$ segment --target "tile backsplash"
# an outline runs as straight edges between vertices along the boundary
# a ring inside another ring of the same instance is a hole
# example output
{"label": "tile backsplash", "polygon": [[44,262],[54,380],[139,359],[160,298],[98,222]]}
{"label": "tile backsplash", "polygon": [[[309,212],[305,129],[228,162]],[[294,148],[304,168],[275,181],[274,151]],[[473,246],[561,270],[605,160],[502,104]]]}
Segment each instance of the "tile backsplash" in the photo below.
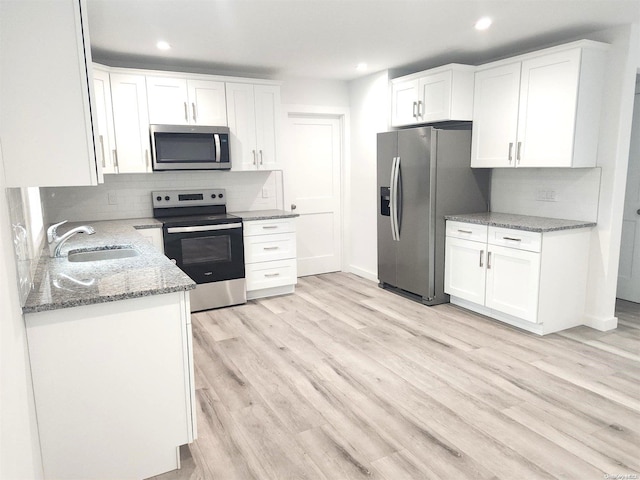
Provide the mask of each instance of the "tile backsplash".
{"label": "tile backsplash", "polygon": [[491,193],[491,210],[497,212],[590,221],[597,221],[601,172],[600,168],[569,169],[565,168],[529,168],[525,169],[511,168],[497,168],[492,170]]}
{"label": "tile backsplash", "polygon": [[37,188],[7,188],[6,193],[12,232],[14,248],[16,259],[19,292],[21,305],[25,303],[33,282],[33,277],[43,246],[44,239],[42,228],[42,208],[40,202],[39,192]]}
{"label": "tile backsplash", "polygon": [[105,175],[104,185],[82,187],[51,187],[42,189],[46,223],[49,224],[64,220],[77,221],[104,220],[149,217],[153,216],[151,196],[153,190],[212,188],[226,188],[227,208],[229,212],[282,208],[282,172],[181,172]]}

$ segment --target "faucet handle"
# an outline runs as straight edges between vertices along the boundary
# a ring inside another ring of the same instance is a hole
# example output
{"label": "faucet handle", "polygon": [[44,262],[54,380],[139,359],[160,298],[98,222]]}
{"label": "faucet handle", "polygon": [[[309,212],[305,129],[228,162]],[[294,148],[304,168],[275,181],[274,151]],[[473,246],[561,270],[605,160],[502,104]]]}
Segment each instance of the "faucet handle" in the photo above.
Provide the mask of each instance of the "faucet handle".
{"label": "faucet handle", "polygon": [[50,226],[47,230],[47,235],[48,243],[51,243],[56,239],[57,235],[57,228],[62,225],[68,222],[65,220],[63,221],[58,223]]}

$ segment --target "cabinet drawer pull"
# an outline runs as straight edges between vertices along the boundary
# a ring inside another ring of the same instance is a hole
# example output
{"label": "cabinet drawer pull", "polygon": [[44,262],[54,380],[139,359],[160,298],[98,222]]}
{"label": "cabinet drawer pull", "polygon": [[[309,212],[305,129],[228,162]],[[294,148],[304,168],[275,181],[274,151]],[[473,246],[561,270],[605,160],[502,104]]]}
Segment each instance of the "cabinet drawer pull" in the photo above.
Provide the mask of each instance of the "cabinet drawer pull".
{"label": "cabinet drawer pull", "polygon": [[263,165],[263,151],[261,150],[259,150],[260,161],[260,165]]}
{"label": "cabinet drawer pull", "polygon": [[521,158],[521,154],[522,142],[518,142],[517,145],[517,151],[516,155],[517,163],[520,164]]}
{"label": "cabinet drawer pull", "polygon": [[416,113],[417,106],[417,102],[413,102],[413,112],[412,110],[413,115],[412,116],[417,119],[417,111]]}
{"label": "cabinet drawer pull", "polygon": [[196,122],[197,120],[196,106],[194,102],[192,102],[192,111],[193,121]]}
{"label": "cabinet drawer pull", "polygon": [[256,155],[256,151],[254,150],[252,150],[253,158],[253,165],[257,165]]}
{"label": "cabinet drawer pull", "polygon": [[418,106],[417,111],[418,117],[423,117],[425,113],[421,112],[422,108],[422,100],[418,101]]}
{"label": "cabinet drawer pull", "polygon": [[465,230],[459,229],[457,230],[459,233],[472,234],[473,232],[469,230]]}
{"label": "cabinet drawer pull", "polygon": [[263,247],[263,250],[276,250],[280,248],[277,246],[273,246],[271,247]]}
{"label": "cabinet drawer pull", "polygon": [[188,109],[187,102],[183,102],[184,106],[184,112],[185,120],[187,123],[189,119],[188,116]]}
{"label": "cabinet drawer pull", "polygon": [[502,238],[505,240],[508,240],[513,241],[520,242],[523,240],[519,238],[507,237],[506,236]]}
{"label": "cabinet drawer pull", "polygon": [[106,162],[104,146],[104,142],[103,135],[99,135],[99,139],[100,143],[102,160],[102,167],[105,168],[106,168]]}
{"label": "cabinet drawer pull", "polygon": [[493,252],[488,252],[487,255],[487,269],[491,269],[491,253]]}
{"label": "cabinet drawer pull", "polygon": [[276,229],[279,227],[276,225],[269,225],[265,226],[262,226],[263,229]]}
{"label": "cabinet drawer pull", "polygon": [[269,274],[264,274],[265,277],[276,277],[280,275],[280,273],[273,273]]}
{"label": "cabinet drawer pull", "polygon": [[483,267],[483,260],[484,254],[484,250],[481,250],[480,253],[479,267]]}
{"label": "cabinet drawer pull", "polygon": [[513,142],[510,142],[509,144],[508,157],[509,164],[511,164],[511,163],[513,159]]}

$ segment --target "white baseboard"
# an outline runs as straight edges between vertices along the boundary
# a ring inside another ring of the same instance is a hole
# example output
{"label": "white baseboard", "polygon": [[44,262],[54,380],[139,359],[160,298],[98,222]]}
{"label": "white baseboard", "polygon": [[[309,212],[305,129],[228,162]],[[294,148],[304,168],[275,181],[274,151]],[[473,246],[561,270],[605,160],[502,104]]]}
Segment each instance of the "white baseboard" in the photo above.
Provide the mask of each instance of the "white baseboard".
{"label": "white baseboard", "polygon": [[348,265],[346,270],[348,273],[352,273],[359,276],[372,281],[378,282],[377,272],[371,272],[352,265]]}
{"label": "white baseboard", "polygon": [[601,331],[608,331],[616,329],[618,325],[618,317],[601,318],[590,315],[585,315],[585,319],[584,324],[594,329]]}

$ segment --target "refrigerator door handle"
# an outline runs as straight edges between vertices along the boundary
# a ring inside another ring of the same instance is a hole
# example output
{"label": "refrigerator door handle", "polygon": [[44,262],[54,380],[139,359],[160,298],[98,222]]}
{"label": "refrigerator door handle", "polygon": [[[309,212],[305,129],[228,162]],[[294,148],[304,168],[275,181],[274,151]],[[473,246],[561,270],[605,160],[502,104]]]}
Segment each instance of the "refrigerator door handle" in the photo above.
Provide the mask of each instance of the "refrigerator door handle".
{"label": "refrigerator door handle", "polygon": [[393,169],[394,175],[392,182],[392,190],[391,194],[393,199],[393,207],[391,213],[393,219],[392,228],[394,231],[394,240],[400,241],[399,222],[399,211],[400,207],[399,202],[399,187],[400,165],[401,157],[395,157],[395,168]]}
{"label": "refrigerator door handle", "polygon": [[392,240],[397,242],[396,229],[397,214],[396,203],[396,190],[395,181],[396,169],[398,157],[393,157],[392,162],[391,174],[390,181],[390,216],[391,226]]}

